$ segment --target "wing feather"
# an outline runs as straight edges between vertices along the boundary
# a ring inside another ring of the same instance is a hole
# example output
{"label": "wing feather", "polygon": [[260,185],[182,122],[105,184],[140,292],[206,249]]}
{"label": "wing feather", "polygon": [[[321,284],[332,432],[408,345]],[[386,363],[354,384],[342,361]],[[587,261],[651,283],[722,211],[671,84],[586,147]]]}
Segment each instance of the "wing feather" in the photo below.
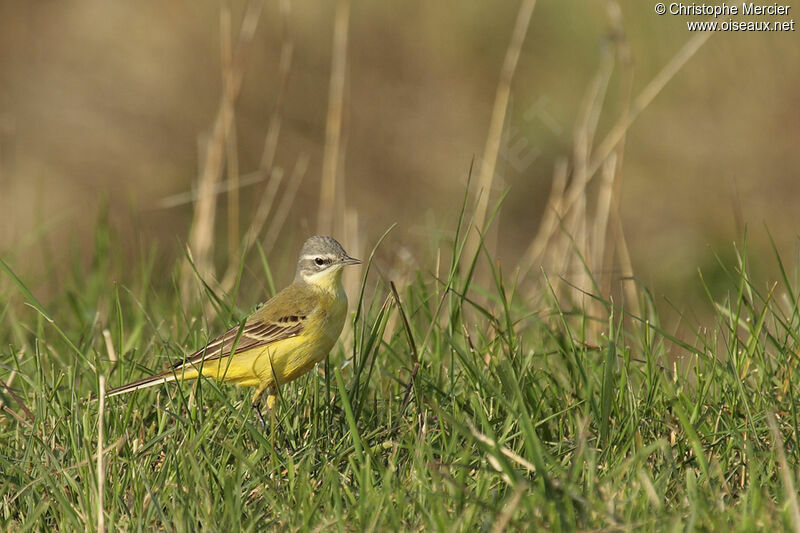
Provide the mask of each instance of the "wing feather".
{"label": "wing feather", "polygon": [[271,344],[275,342],[294,337],[302,333],[307,323],[307,319],[317,305],[317,300],[304,288],[290,286],[270,300],[247,319],[244,324],[233,327],[220,336],[212,340],[205,346],[175,364],[172,368],[178,368],[184,365],[196,365],[202,361],[212,361]]}

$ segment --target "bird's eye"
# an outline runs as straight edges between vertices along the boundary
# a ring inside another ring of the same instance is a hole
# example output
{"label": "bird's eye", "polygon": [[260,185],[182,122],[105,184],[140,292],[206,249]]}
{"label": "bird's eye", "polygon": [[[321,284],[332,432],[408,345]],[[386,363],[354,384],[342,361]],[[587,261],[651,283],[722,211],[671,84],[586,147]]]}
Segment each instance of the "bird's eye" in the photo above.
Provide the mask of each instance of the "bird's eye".
{"label": "bird's eye", "polygon": [[324,259],[319,257],[318,257],[314,259],[316,265],[321,266],[325,263]]}

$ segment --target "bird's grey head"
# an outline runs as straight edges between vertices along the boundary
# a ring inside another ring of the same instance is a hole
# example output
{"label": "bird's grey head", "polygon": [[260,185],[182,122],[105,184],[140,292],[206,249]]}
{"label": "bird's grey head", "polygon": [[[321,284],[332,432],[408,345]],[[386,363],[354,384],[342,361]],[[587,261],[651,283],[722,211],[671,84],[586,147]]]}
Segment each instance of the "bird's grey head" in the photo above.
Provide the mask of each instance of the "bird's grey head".
{"label": "bird's grey head", "polygon": [[361,261],[349,256],[339,242],[328,236],[312,236],[303,244],[298,261],[295,281],[312,281],[315,276],[324,272],[336,272],[346,265],[362,263]]}

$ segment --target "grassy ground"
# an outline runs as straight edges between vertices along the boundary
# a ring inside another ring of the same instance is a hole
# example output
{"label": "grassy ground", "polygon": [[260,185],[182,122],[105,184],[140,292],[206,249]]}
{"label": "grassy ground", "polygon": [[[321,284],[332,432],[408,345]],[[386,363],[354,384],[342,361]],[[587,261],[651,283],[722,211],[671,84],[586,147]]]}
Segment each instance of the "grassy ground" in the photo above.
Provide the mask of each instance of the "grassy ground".
{"label": "grassy ground", "polygon": [[[4,262],[0,339],[2,384],[0,424],[0,530],[84,530],[97,528],[100,507],[108,530],[307,530],[528,530],[623,529],[663,530],[800,528],[795,482],[799,458],[795,391],[798,345],[797,273],[780,263],[782,278],[774,286],[750,279],[744,252],[736,265],[723,265],[730,279],[728,295],[714,303],[715,323],[683,325],[681,340],[662,330],[646,292],[640,294],[643,316],[634,316],[609,301],[587,297],[581,306],[569,302],[546,277],[534,303],[520,295],[513,278],[482,252],[472,262],[459,259],[464,233],[443,250],[440,267],[417,272],[393,295],[389,282],[367,268],[363,295],[351,294],[350,332],[321,368],[285,388],[268,431],[263,432],[249,406],[249,392],[204,380],[193,384],[170,384],[107,401],[101,418],[96,395],[101,374],[111,387],[159,370],[245,314],[262,297],[217,295],[197,284],[199,296],[189,308],[181,307],[178,281],[157,271],[153,257],[143,260],[126,283],[115,284],[112,265],[117,249],[100,230],[95,258],[89,269],[77,267],[45,309],[28,290],[24,275]],[[471,280],[474,263],[492,271],[483,287]],[[105,464],[96,464],[100,424]]]}

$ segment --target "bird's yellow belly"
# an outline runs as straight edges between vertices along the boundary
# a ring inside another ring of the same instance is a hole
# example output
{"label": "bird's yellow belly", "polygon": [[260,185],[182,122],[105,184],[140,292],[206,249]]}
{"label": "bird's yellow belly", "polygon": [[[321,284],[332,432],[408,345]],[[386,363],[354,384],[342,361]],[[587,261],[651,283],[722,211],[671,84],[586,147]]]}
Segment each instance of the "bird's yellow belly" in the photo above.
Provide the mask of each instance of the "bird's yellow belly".
{"label": "bird's yellow belly", "polygon": [[259,377],[259,382],[281,385],[290,382],[311,370],[315,364],[326,357],[335,343],[335,338],[331,340],[327,338],[312,342],[302,336],[281,341],[266,349],[254,362],[253,372]]}

